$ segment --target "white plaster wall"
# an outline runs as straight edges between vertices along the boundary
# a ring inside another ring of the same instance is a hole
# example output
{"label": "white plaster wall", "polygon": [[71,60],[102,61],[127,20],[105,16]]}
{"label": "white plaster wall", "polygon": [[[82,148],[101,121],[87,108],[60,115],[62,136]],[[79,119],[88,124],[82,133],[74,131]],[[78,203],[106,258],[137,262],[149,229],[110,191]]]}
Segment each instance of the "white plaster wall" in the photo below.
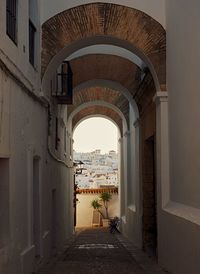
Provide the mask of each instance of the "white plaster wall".
{"label": "white plaster wall", "polygon": [[[54,188],[56,192],[56,216],[54,216],[56,223],[56,236],[51,234],[51,236],[55,237],[57,250],[63,247],[64,242],[70,237],[73,232],[73,223],[74,225],[73,218],[73,169],[68,168],[63,164],[59,164],[51,158],[49,161],[47,178],[45,183],[49,183],[50,185],[48,190],[46,187],[46,191],[52,192]],[[51,217],[52,219],[51,213],[52,207],[51,209],[52,201],[52,193],[49,193],[49,196],[45,199],[49,199],[48,200],[45,206],[46,207],[46,211],[49,215],[50,219],[50,223],[49,223],[45,230],[51,229]],[[45,219],[45,214],[44,217]]]}
{"label": "white plaster wall", "polygon": [[[92,223],[93,209],[91,206],[91,201],[97,198],[99,198],[99,195],[97,194],[79,194],[78,193],[77,198],[79,201],[77,204],[77,227],[91,227]],[[108,214],[109,212],[109,217],[112,217],[119,216],[119,199],[118,194],[112,194],[112,198],[110,202],[109,203]]]}
{"label": "white plaster wall", "polygon": [[[70,236],[73,231],[73,216],[72,212],[73,186],[73,178],[72,169],[66,167],[64,163],[60,163],[51,157],[47,151],[47,109],[29,96],[12,80],[0,70],[0,79],[5,78],[5,82],[1,87],[1,94],[7,92],[10,96],[10,108],[5,110],[5,115],[9,114],[10,123],[6,124],[10,129],[10,137],[9,142],[10,146],[9,163],[9,172],[10,176],[9,183],[9,208],[10,230],[9,241],[8,245],[0,249],[0,273],[7,274],[15,273],[16,274],[28,274],[32,273],[35,259],[35,249],[33,244],[32,227],[32,207],[33,161],[33,157],[36,156],[40,158],[40,195],[40,229],[41,257],[43,261],[48,258],[51,252],[52,224],[52,190],[56,188],[56,246],[58,251],[61,248],[65,240]],[[1,157],[3,155],[0,147]]]}
{"label": "white plaster wall", "polygon": [[185,0],[178,0],[174,1],[166,1],[167,13],[167,84],[169,95],[169,119],[170,141],[170,180],[171,200],[161,213],[161,218],[159,222],[159,262],[173,274],[195,274],[199,273],[200,265],[200,255],[199,251],[200,241],[200,201],[199,197],[200,189],[199,178],[200,172],[200,147],[199,143],[200,137],[200,128],[198,125],[198,120],[200,116],[199,100],[200,100],[199,66],[200,60],[200,38],[199,34],[200,18],[199,14],[200,4],[198,0],[189,1]]}
{"label": "white plaster wall", "polygon": [[123,231],[130,241],[131,241],[137,246],[141,248],[142,246],[141,219],[142,221],[141,206],[141,197],[139,181],[139,131],[139,125],[137,125],[137,121],[132,108],[130,108],[129,117],[130,121],[129,130],[130,128],[129,140],[127,148],[128,157],[128,169],[127,171],[129,174],[127,182],[127,202],[124,202],[127,204],[125,212],[125,216],[123,226]]}
{"label": "white plaster wall", "polygon": [[[0,42],[0,59],[4,60],[13,73],[24,82],[25,85],[36,93],[39,93],[40,87],[40,11],[38,7],[37,12],[37,19],[34,23],[37,29],[36,40],[36,65],[34,68],[29,62],[29,7],[28,5],[29,1],[25,0],[18,0],[18,9],[17,38],[17,45],[7,36],[6,31],[6,0],[1,0],[0,9],[0,31],[1,35]],[[39,2],[35,1],[37,8]]]}
{"label": "white plaster wall", "polygon": [[[134,8],[142,11],[146,13],[162,24],[164,28],[165,26],[165,0],[150,0],[152,1],[146,0],[102,0],[101,2],[118,4]],[[89,3],[94,3],[98,1],[90,0],[71,0],[67,1],[65,0],[53,1],[45,0],[41,0],[41,23],[43,23],[51,17],[58,13],[63,11],[74,7],[77,6]]]}
{"label": "white plaster wall", "polygon": [[[200,96],[199,92],[200,88],[199,75],[200,51],[200,36],[198,35],[200,22],[199,9],[200,11],[200,2],[196,0],[189,5],[189,1],[176,1],[167,5],[168,17],[167,52],[168,56],[167,63],[169,98],[169,113],[171,148],[171,177],[172,181],[171,188],[172,199],[181,203],[200,208],[200,201],[199,197],[200,189],[199,179],[200,163],[200,147],[199,143],[200,137],[200,128],[197,121],[200,114],[199,100]],[[179,17],[175,16],[179,11]]]}
{"label": "white plaster wall", "polygon": [[[32,211],[33,199],[32,189],[33,183],[33,157],[36,156],[40,158],[40,228],[41,257],[42,261],[48,258],[51,252],[52,224],[52,189],[56,189],[56,216],[55,220],[56,226],[56,246],[57,251],[73,231],[72,201],[73,197],[72,190],[73,182],[71,169],[66,167],[64,163],[59,162],[50,155],[47,150],[48,142],[47,134],[48,124],[47,108],[39,102],[35,95],[40,95],[40,51],[39,47],[40,43],[39,39],[40,35],[40,22],[39,20],[40,12],[37,8],[37,13],[31,15],[33,21],[38,30],[36,41],[36,65],[34,69],[29,62],[28,42],[29,12],[28,1],[24,0],[18,0],[18,34],[17,47],[13,42],[6,34],[6,0],[2,0],[0,6],[0,29],[1,35],[0,40],[0,158],[9,158],[9,218],[10,222],[9,227],[9,241],[7,245],[0,249],[0,273],[7,274],[28,274],[33,272],[35,256],[35,248],[33,244],[32,227],[33,215]],[[65,108],[60,108],[53,110],[57,113],[52,115],[59,117],[60,127],[60,148],[56,156],[63,161],[67,160],[63,152],[64,148],[64,126],[61,120],[66,118],[66,113]],[[1,70],[4,66],[7,67],[6,73]],[[34,5],[37,7],[38,1],[34,1]],[[51,138],[55,141],[53,133]],[[17,78],[14,82],[13,78]]]}
{"label": "white plaster wall", "polygon": [[[32,177],[29,171],[32,166],[33,162],[29,160],[28,152],[31,146],[33,149],[33,153],[41,158],[40,167],[41,172],[40,174],[41,182],[45,180],[46,173],[45,170],[46,162],[45,164],[46,156],[46,136],[44,129],[46,126],[46,110],[27,96],[8,76],[7,78],[7,83],[4,87],[3,92],[10,92],[10,154],[9,162],[10,172],[10,182],[9,180],[10,188],[9,198],[10,208],[10,232],[9,259],[8,264],[10,268],[8,273],[22,273],[21,258],[26,255],[29,262],[34,258],[30,240],[30,231],[29,227],[30,223],[30,215],[29,206],[31,201],[29,198],[29,183]],[[43,192],[43,183],[41,186],[41,197]],[[31,263],[28,268],[31,272]]]}
{"label": "white plaster wall", "polygon": [[[1,34],[0,41],[0,151],[0,158],[9,158],[9,169],[10,177],[9,186],[10,190],[9,195],[9,211],[10,227],[9,244],[0,250],[0,273],[9,274],[13,273],[18,274],[27,274],[32,273],[34,264],[35,254],[32,238],[32,187],[33,157],[37,155],[40,159],[40,230],[41,252],[42,260],[46,259],[50,254],[51,250],[52,226],[51,222],[52,218],[52,189],[56,188],[57,195],[56,214],[57,235],[56,240],[56,246],[58,250],[65,240],[72,233],[73,229],[72,200],[73,196],[72,192],[73,180],[71,169],[66,167],[65,163],[60,163],[51,157],[47,151],[47,131],[48,127],[47,108],[37,101],[36,96],[27,96],[32,94],[39,95],[40,91],[40,51],[39,47],[40,25],[39,19],[40,11],[38,10],[34,22],[39,31],[36,38],[36,66],[34,69],[29,62],[28,43],[28,21],[29,23],[28,1],[22,0],[18,0],[18,34],[17,47],[6,34],[6,1],[2,0],[0,7],[0,30]],[[65,108],[58,108],[53,115],[59,117],[60,129],[60,148],[56,156],[63,161],[67,160],[64,154],[64,125],[62,120],[66,118],[66,112]],[[5,65],[10,73],[4,73],[1,69]],[[13,76],[21,82],[13,81]],[[23,90],[18,84],[25,85]],[[37,7],[38,1],[34,1]],[[32,18],[36,15],[32,14]],[[54,141],[54,134],[52,138]]]}
{"label": "white plaster wall", "polygon": [[8,77],[3,73],[0,73],[0,120],[0,157],[8,157],[10,153],[10,90],[7,90],[6,85],[7,87],[7,81]]}

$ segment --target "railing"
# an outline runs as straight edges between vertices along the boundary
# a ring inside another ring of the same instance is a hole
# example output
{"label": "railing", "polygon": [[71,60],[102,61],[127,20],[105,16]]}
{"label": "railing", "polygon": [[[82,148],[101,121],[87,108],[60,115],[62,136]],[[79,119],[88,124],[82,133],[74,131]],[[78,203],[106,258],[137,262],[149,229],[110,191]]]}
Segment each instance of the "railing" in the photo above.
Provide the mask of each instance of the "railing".
{"label": "railing", "polygon": [[58,104],[72,104],[73,102],[73,75],[71,67],[69,62],[68,61],[64,61],[61,66],[61,72],[56,74],[56,80],[54,84],[52,80],[51,86],[52,96],[57,99]]}
{"label": "railing", "polygon": [[35,39],[36,29],[32,22],[29,19],[29,59],[30,63],[34,66],[35,64]]}
{"label": "railing", "polygon": [[15,0],[7,0],[6,3],[6,25],[7,35],[12,39],[15,44],[17,43],[17,1]]}

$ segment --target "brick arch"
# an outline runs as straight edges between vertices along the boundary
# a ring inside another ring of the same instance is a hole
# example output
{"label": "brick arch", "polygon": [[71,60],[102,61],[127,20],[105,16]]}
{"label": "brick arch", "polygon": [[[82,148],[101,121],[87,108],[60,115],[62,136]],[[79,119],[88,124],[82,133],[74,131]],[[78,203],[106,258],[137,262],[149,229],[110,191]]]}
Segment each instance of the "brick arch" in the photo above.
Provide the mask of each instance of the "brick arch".
{"label": "brick arch", "polygon": [[[129,90],[133,97],[140,84],[140,68],[130,61],[124,58],[117,56],[113,55],[97,54],[91,54],[93,55],[88,55],[80,57],[75,59],[70,62],[72,68],[73,74],[73,84],[74,90],[78,86],[85,82],[90,81],[94,79],[102,79],[110,81],[118,82],[128,90]],[[81,73],[79,72],[81,67]]]}
{"label": "brick arch", "polygon": [[[123,126],[121,130],[123,130],[123,132],[127,132],[129,130],[129,126],[128,121],[124,115],[119,108],[112,104],[104,101],[99,100],[99,101],[86,102],[80,105],[73,110],[73,112],[71,112],[67,119],[68,125],[70,129],[72,126],[72,122],[74,117],[81,111],[87,108],[97,106],[104,107],[114,111],[114,113],[117,113],[118,115],[118,117],[120,117],[122,122],[122,126]],[[107,118],[109,118],[108,116]],[[111,117],[110,118],[111,120]]]}
{"label": "brick arch", "polygon": [[107,88],[99,87],[91,87],[93,88],[83,89],[79,90],[75,92],[73,100],[73,105],[69,105],[67,110],[68,116],[80,106],[85,103],[97,101],[106,102],[115,106],[119,109],[125,118],[128,125],[129,119],[129,102],[121,93],[121,92]]}
{"label": "brick arch", "polygon": [[98,37],[118,39],[131,46],[133,51],[152,65],[151,69],[155,71],[155,77],[158,81],[161,90],[166,88],[166,62],[165,58],[166,52],[166,37],[164,28],[156,21],[144,13],[138,10],[120,5],[104,3],[94,3],[76,7],[60,13],[51,18],[42,25],[42,76],[45,72],[52,59],[64,49],[74,43],[89,38],[93,39]]}
{"label": "brick arch", "polygon": [[121,136],[123,132],[123,124],[122,119],[118,113],[112,109],[108,107],[104,106],[97,105],[93,105],[80,110],[72,119],[72,132],[74,132],[74,130],[79,123],[84,120],[90,117],[96,117],[100,116],[109,119],[115,123],[118,128],[120,132]]}
{"label": "brick arch", "polygon": [[126,98],[129,103],[129,107],[133,110],[135,120],[137,120],[139,117],[139,110],[136,101],[131,94],[128,89],[127,89],[118,82],[117,81],[113,81],[101,79],[95,79],[88,81],[81,84],[77,86],[74,90],[74,92],[79,91],[83,89],[88,89],[96,87],[103,88],[108,88],[115,91],[119,92]]}

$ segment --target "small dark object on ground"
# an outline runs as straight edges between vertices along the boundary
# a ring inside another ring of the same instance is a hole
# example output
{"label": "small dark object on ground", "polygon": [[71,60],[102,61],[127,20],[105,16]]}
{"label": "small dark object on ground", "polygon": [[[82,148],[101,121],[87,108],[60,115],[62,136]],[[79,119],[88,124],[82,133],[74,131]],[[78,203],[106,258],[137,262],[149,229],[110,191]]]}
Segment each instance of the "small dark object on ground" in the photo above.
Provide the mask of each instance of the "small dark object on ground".
{"label": "small dark object on ground", "polygon": [[119,224],[119,218],[117,217],[112,218],[114,219],[110,219],[109,227],[110,233],[112,233],[116,232],[120,233],[119,228],[118,230]]}

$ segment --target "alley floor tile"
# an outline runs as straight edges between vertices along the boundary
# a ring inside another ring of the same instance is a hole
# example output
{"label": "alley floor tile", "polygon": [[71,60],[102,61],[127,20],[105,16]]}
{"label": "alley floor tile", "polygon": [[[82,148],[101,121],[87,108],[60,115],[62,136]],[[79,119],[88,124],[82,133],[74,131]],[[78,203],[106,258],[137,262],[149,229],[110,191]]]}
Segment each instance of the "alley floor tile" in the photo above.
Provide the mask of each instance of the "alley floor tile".
{"label": "alley floor tile", "polygon": [[56,258],[50,260],[37,274],[110,274],[165,274],[167,273],[158,266],[155,261],[151,259],[143,252],[136,248],[126,239],[120,234],[110,234],[108,229],[104,228],[89,228],[78,230],[76,234],[63,252]]}

